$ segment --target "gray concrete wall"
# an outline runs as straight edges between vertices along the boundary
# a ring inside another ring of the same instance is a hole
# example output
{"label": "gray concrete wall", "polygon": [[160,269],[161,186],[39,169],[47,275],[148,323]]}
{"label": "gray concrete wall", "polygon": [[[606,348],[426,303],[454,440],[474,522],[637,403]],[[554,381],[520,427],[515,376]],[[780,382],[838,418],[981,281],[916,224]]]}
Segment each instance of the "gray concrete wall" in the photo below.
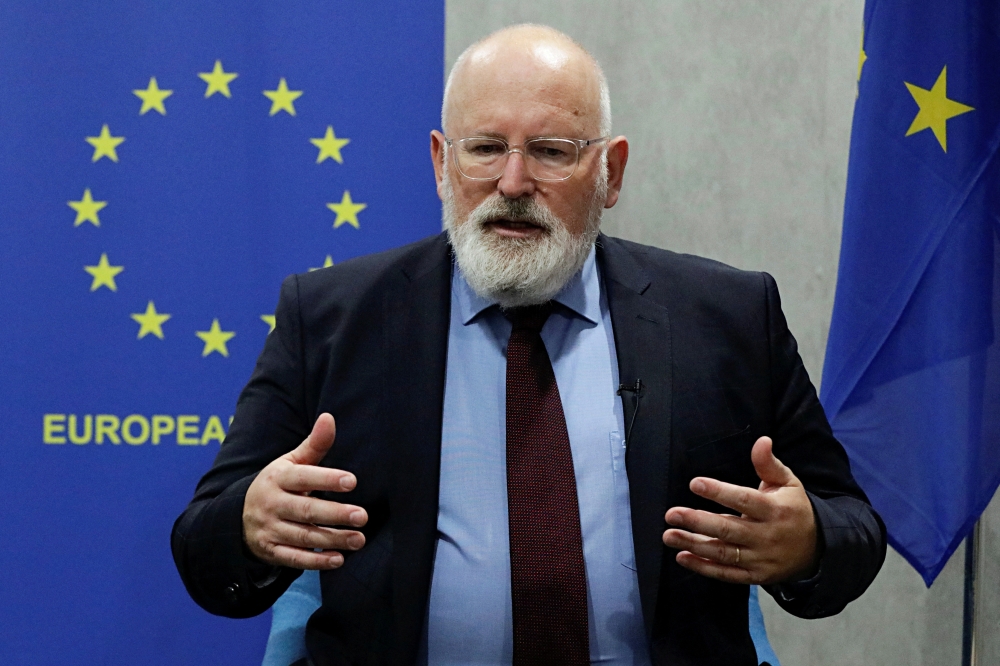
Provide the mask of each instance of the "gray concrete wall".
{"label": "gray concrete wall", "polygon": [[[451,0],[447,3],[446,56],[448,68],[469,43],[502,26],[525,21],[549,24],[575,37],[602,62],[611,86],[615,133],[628,136],[632,149],[621,202],[606,215],[605,231],[641,242],[712,257],[740,267],[769,271],[777,279],[788,319],[809,372],[818,384],[833,300],[864,0],[797,1],[793,0]],[[762,602],[771,639],[784,666],[816,665],[957,666],[961,661],[963,554],[961,548],[932,588],[926,590],[919,576],[894,551],[870,591],[836,618],[807,622],[787,615],[763,594]],[[1000,508],[995,501],[984,529],[984,564],[980,626],[980,664],[1000,664],[1000,563]]]}

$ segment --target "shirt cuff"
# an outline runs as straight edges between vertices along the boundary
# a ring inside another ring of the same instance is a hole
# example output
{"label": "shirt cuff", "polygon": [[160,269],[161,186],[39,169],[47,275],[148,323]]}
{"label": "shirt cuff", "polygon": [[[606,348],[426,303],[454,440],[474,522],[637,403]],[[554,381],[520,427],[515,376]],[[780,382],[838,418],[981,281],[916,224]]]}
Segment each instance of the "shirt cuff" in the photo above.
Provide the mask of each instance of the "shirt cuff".
{"label": "shirt cuff", "polygon": [[821,579],[822,573],[822,562],[815,575],[805,580],[782,583],[774,585],[773,588],[783,601],[789,602],[806,597],[813,593]]}
{"label": "shirt cuff", "polygon": [[246,569],[247,579],[258,589],[262,589],[273,583],[280,575],[282,571],[281,567],[264,562],[255,556],[243,542],[243,553],[248,562]]}

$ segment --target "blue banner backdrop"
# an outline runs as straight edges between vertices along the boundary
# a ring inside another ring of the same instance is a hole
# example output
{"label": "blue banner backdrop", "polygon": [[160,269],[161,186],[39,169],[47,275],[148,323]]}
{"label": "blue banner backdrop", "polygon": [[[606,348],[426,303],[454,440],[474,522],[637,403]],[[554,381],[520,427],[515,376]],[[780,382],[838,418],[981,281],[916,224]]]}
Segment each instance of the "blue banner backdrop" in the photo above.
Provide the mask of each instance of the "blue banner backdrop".
{"label": "blue banner backdrop", "polygon": [[1000,203],[1000,4],[995,0],[868,0],[858,66],[859,92],[854,115],[838,281],[822,383],[822,400],[834,429],[850,455],[854,474],[886,522],[890,543],[914,566],[929,586],[972,527],[1000,484]]}
{"label": "blue banner backdrop", "polygon": [[269,617],[239,623],[210,616],[190,602],[170,560],[169,529],[219,448],[237,398],[266,336],[281,280],[286,275],[409,242],[441,229],[428,152],[428,131],[437,126],[443,79],[444,2],[154,2],[115,0],[91,3],[10,1],[0,6],[0,221],[0,379],[0,515],[4,538],[0,547],[0,662],[7,664],[253,664],[262,656]]}

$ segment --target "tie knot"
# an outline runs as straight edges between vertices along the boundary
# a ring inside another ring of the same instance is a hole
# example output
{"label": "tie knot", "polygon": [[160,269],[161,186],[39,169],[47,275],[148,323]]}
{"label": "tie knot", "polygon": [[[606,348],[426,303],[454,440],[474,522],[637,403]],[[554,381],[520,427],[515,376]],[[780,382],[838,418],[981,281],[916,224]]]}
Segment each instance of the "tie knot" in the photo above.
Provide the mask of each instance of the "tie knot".
{"label": "tie knot", "polygon": [[503,311],[504,316],[511,322],[514,330],[521,330],[526,329],[534,332],[538,334],[551,313],[553,309],[553,305],[550,301],[541,305],[537,305],[513,308]]}

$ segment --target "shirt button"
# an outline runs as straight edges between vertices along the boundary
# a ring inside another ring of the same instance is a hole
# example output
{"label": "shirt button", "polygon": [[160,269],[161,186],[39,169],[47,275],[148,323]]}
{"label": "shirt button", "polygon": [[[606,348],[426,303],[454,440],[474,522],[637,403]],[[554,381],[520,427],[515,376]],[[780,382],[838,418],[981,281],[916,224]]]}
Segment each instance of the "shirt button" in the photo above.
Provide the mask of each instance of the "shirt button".
{"label": "shirt button", "polygon": [[239,599],[241,588],[240,584],[234,582],[228,586],[225,590],[225,596],[228,601],[232,603],[236,603]]}

